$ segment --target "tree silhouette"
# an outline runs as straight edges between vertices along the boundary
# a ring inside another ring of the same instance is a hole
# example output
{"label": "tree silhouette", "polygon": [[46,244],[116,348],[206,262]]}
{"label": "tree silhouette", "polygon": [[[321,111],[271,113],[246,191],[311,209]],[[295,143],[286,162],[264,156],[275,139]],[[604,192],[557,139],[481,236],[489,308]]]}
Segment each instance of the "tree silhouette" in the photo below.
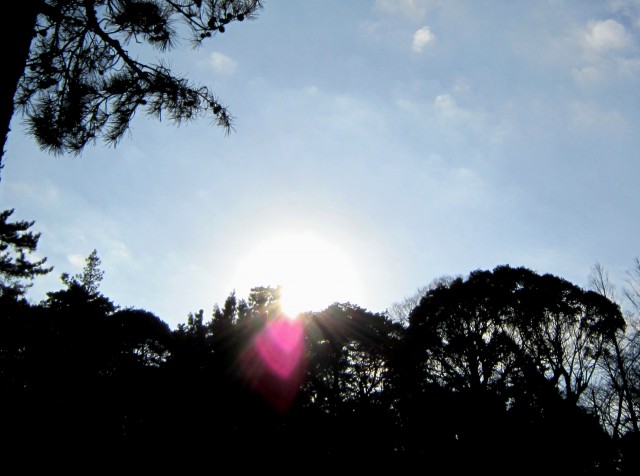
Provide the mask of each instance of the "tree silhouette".
{"label": "tree silhouette", "polygon": [[61,281],[66,285],[66,289],[54,292],[47,293],[48,298],[45,302],[46,306],[52,309],[61,311],[70,310],[75,314],[81,314],[80,309],[89,314],[108,315],[117,309],[113,302],[99,292],[99,286],[103,278],[104,273],[100,268],[101,261],[97,253],[97,250],[93,250],[91,254],[85,259],[85,265],[81,273],[77,274],[73,277],[66,273],[61,274]]}
{"label": "tree silhouette", "polygon": [[616,333],[611,343],[607,346],[600,364],[601,373],[599,381],[593,387],[590,395],[592,404],[605,428],[617,439],[627,434],[633,434],[640,435],[638,417],[640,410],[640,331],[635,325],[632,330],[625,333],[621,331]]}
{"label": "tree silhouette", "polygon": [[58,450],[62,456],[70,448],[100,452],[121,450],[130,444],[144,445],[161,428],[167,403],[162,395],[172,395],[166,388],[172,381],[166,378],[165,369],[173,343],[171,329],[151,312],[137,309],[120,309],[99,291],[99,283],[103,276],[98,255],[94,250],[88,257],[83,271],[72,278],[65,274],[65,289],[48,293],[48,298],[38,306],[23,305],[4,308],[0,316],[0,401],[5,409],[12,408],[3,419],[3,429],[12,436],[12,445],[4,448],[32,448]]}
{"label": "tree silhouette", "polygon": [[[301,391],[302,418],[314,423],[308,423],[319,430],[315,435],[306,430],[305,439],[315,448],[316,457],[345,458],[354,455],[374,454],[379,458],[389,457],[395,453],[395,414],[388,397],[388,376],[391,357],[403,333],[402,325],[381,314],[373,313],[351,303],[334,303],[322,311],[307,313],[297,317],[304,324],[308,365],[308,369]],[[301,422],[298,426],[301,430],[304,426]]]}
{"label": "tree silhouette", "polygon": [[67,273],[63,273],[61,280],[69,287],[72,283],[81,287],[90,294],[97,294],[99,286],[104,276],[104,271],[100,269],[101,261],[95,248],[90,255],[86,258],[84,267],[81,273],[77,274],[73,277],[69,276]]}
{"label": "tree silhouette", "polygon": [[618,354],[611,353],[615,339],[622,331],[620,309],[605,297],[583,290],[555,276],[537,274],[525,268],[498,267],[491,271],[474,271],[466,278],[447,279],[431,286],[410,314],[408,326],[350,303],[335,303],[323,311],[304,313],[294,321],[281,314],[278,288],[256,286],[245,300],[232,294],[206,318],[203,310],[192,314],[173,331],[153,313],[140,309],[120,309],[98,290],[103,275],[95,249],[79,274],[64,277],[65,289],[53,292],[39,306],[15,299],[0,314],[0,402],[6,410],[2,419],[4,432],[12,437],[5,454],[16,448],[59,451],[59,456],[86,450],[117,458],[127,455],[142,457],[157,448],[159,439],[168,447],[185,447],[209,461],[238,463],[248,454],[260,459],[286,454],[292,460],[341,462],[350,459],[360,465],[422,461],[426,470],[436,473],[465,473],[484,468],[497,475],[550,470],[571,474],[637,474],[638,435],[624,410],[617,438],[609,437],[603,410],[615,420],[618,401],[596,407],[590,397],[608,375],[611,394],[621,399],[618,356],[624,361],[630,399],[621,405],[637,405],[640,353],[638,333],[629,332]]}
{"label": "tree silhouette", "polygon": [[334,303],[325,310],[306,314],[302,318],[307,330],[307,346],[310,357],[310,373],[306,391],[311,399],[319,406],[332,411],[346,401],[361,402],[373,401],[383,390],[386,382],[389,358],[394,345],[399,339],[403,331],[402,326],[383,315],[370,312],[358,306],[348,303]]}
{"label": "tree silhouette", "polygon": [[[613,334],[608,344],[603,351],[603,357],[599,363],[600,372],[598,382],[592,386],[590,398],[594,409],[597,413],[602,425],[610,432],[614,439],[619,439],[622,435],[631,433],[639,435],[638,415],[640,407],[640,326],[636,316],[628,313],[626,317],[627,328],[617,329]],[[616,289],[609,279],[608,272],[599,264],[595,264],[592,269],[589,279],[590,288],[599,294],[611,300],[616,301]],[[634,298],[638,295],[634,290],[634,269],[629,273],[630,279],[628,283],[630,287],[625,290],[625,296],[631,304],[633,308],[638,309]]]}
{"label": "tree silhouette", "polygon": [[228,132],[232,125],[232,118],[224,105],[207,87],[193,85],[185,78],[178,76],[166,64],[143,62],[129,50],[130,42],[143,43],[161,52],[176,46],[179,28],[187,29],[195,46],[215,34],[223,33],[230,22],[254,18],[262,2],[257,0],[30,0],[16,3],[10,15],[4,15],[0,26],[2,45],[12,45],[5,60],[6,82],[0,98],[0,122],[1,148],[3,152],[15,103],[26,115],[29,130],[43,149],[56,153],[69,152],[77,154],[88,144],[102,138],[113,145],[122,137],[139,107],[143,107],[150,115],[160,118],[166,117],[178,123],[208,113],[212,114],[214,121]]}
{"label": "tree silhouette", "polygon": [[387,316],[393,320],[401,323],[405,326],[409,324],[409,318],[411,311],[418,306],[423,296],[430,290],[440,285],[447,284],[453,280],[453,277],[447,276],[442,276],[432,281],[429,285],[425,286],[419,287],[414,294],[404,298],[400,301],[393,302],[386,312]]}
{"label": "tree silhouette", "polygon": [[36,251],[40,235],[29,231],[35,222],[22,221],[12,222],[7,221],[15,210],[11,209],[0,212],[0,297],[8,297],[15,298],[23,295],[30,285],[29,281],[37,276],[49,273],[53,268],[44,266],[46,258],[31,261],[29,254]]}
{"label": "tree silhouette", "polygon": [[[479,458],[499,450],[501,471],[511,471],[518,460],[542,450],[546,444],[559,450],[547,453],[559,469],[606,472],[604,462],[610,461],[607,437],[598,424],[579,404],[589,385],[604,351],[614,332],[625,324],[618,306],[600,295],[585,291],[555,276],[537,274],[527,269],[501,266],[491,271],[473,271],[467,279],[459,278],[428,291],[411,315],[402,357],[396,364],[399,398],[403,425],[409,429],[406,438],[413,451],[425,451],[432,444],[441,445],[431,440],[413,447],[419,425],[434,414],[423,409],[436,404],[447,417],[435,427],[441,441],[450,441],[439,449],[451,457],[460,452]],[[562,444],[584,455],[579,463],[564,463]]]}
{"label": "tree silhouette", "polygon": [[411,315],[410,326],[413,335],[418,336],[426,351],[424,358],[426,372],[435,382],[454,388],[476,388],[507,385],[512,377],[527,368],[535,369],[557,388],[566,399],[577,402],[589,384],[606,343],[610,341],[614,332],[624,327],[624,320],[618,306],[596,293],[583,290],[560,278],[550,275],[539,275],[527,269],[502,266],[491,271],[474,271],[466,281],[460,278],[429,291]]}

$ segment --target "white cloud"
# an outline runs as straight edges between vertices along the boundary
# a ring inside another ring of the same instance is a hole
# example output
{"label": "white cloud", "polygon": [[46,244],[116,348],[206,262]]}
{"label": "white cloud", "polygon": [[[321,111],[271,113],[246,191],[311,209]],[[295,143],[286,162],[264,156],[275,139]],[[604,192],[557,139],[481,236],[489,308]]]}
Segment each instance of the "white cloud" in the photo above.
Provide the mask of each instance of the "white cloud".
{"label": "white cloud", "polygon": [[453,90],[437,95],[432,104],[431,115],[434,121],[430,127],[439,127],[442,135],[449,137],[452,142],[466,143],[470,140],[480,141],[481,143],[493,145],[503,143],[510,137],[514,135],[514,126],[508,121],[499,119],[495,114],[487,113],[483,108],[473,107],[467,107],[460,105],[457,99],[463,99],[455,93],[455,85]]}
{"label": "white cloud", "polygon": [[67,258],[68,262],[73,266],[77,268],[83,268],[85,265],[85,256],[78,254],[71,254],[73,255],[68,255]]}
{"label": "white cloud", "polygon": [[589,22],[587,26],[587,30],[584,36],[585,45],[589,51],[598,53],[610,50],[616,50],[625,48],[630,43],[630,38],[624,26],[612,19],[600,21]]}
{"label": "white cloud", "polygon": [[416,53],[421,53],[426,46],[433,43],[435,40],[435,36],[429,27],[425,26],[416,31],[413,36],[412,50]]}
{"label": "white cloud", "polygon": [[462,122],[472,120],[474,115],[473,113],[458,106],[454,98],[449,94],[445,93],[437,96],[434,101],[434,107],[439,116],[457,122]]}
{"label": "white cloud", "polygon": [[426,16],[427,12],[433,1],[427,0],[376,0],[375,7],[379,11],[390,14],[400,14],[408,18],[421,20]]}
{"label": "white cloud", "polygon": [[202,67],[208,68],[213,70],[217,73],[221,74],[230,75],[234,74],[237,68],[238,64],[235,60],[221,53],[217,52],[213,52],[206,59],[199,62],[198,64]]}
{"label": "white cloud", "polygon": [[579,31],[577,39],[584,54],[565,58],[568,63],[574,62],[571,72],[572,77],[577,85],[591,87],[606,84],[611,80],[616,78],[623,79],[632,79],[636,77],[640,64],[640,60],[632,54],[633,50],[631,46],[633,41],[632,33],[622,24],[612,19],[601,21],[592,21]]}

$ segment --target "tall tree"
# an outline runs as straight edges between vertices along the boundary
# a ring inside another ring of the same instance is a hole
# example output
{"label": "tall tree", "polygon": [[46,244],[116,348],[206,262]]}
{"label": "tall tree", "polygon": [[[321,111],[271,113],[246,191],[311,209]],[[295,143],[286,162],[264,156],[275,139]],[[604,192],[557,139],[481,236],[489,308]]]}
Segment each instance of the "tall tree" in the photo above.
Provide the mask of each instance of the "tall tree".
{"label": "tall tree", "polygon": [[227,131],[232,127],[232,118],[220,100],[205,86],[198,86],[179,76],[163,63],[143,62],[127,49],[130,42],[144,43],[161,52],[169,50],[176,45],[179,26],[189,32],[195,46],[213,35],[223,33],[230,22],[253,18],[262,6],[261,0],[28,0],[12,4],[12,13],[2,16],[0,23],[0,40],[5,47],[5,79],[0,96],[0,151],[3,155],[10,122],[16,104],[26,115],[29,130],[42,148],[54,153],[78,153],[89,143],[101,138],[112,144],[117,142],[128,129],[131,120],[139,107],[144,107],[147,113],[159,118],[166,117],[178,123],[208,113],[212,114],[216,123]]}
{"label": "tall tree", "polygon": [[7,221],[15,210],[11,209],[0,212],[0,296],[6,296],[17,297],[23,295],[30,285],[29,281],[37,276],[49,273],[53,268],[45,267],[46,258],[32,260],[29,255],[37,250],[36,249],[41,234],[29,231],[35,222],[22,221],[12,222]]}
{"label": "tall tree", "polygon": [[640,257],[637,257],[634,262],[634,265],[628,273],[627,285],[624,291],[625,296],[631,305],[637,317],[640,317]]}
{"label": "tall tree", "polygon": [[63,282],[68,285],[73,282],[80,286],[90,294],[96,294],[104,277],[104,271],[100,268],[101,261],[95,248],[85,260],[85,265],[81,273],[77,274],[73,277],[70,277],[67,273],[63,273],[62,278]]}
{"label": "tall tree", "polygon": [[528,269],[500,266],[491,271],[475,271],[465,280],[460,278],[429,291],[410,317],[410,334],[419,346],[424,346],[424,368],[430,380],[457,389],[468,388],[509,387],[514,377],[533,371],[547,380],[569,401],[576,403],[588,386],[605,347],[615,331],[624,327],[624,320],[618,306],[597,293],[585,291],[558,277],[550,275],[539,275]]}
{"label": "tall tree", "polygon": [[[591,402],[603,425],[616,440],[628,432],[639,436],[638,414],[640,410],[640,327],[636,316],[628,312],[626,318],[628,327],[616,330],[605,349],[599,366],[601,370],[597,384],[591,389]],[[615,285],[610,281],[608,273],[598,262],[592,269],[589,279],[589,286],[596,292],[612,300],[616,299]],[[628,287],[623,292],[634,309],[640,309],[637,304],[639,275],[638,260],[629,274]]]}
{"label": "tall tree", "polygon": [[334,303],[325,310],[306,314],[300,318],[307,329],[306,342],[310,358],[309,374],[305,389],[308,398],[321,408],[334,413],[344,402],[353,402],[363,404],[374,401],[383,391],[386,381],[390,354],[403,332],[403,326],[382,314],[372,313],[356,305],[348,303]]}
{"label": "tall tree", "polygon": [[114,312],[118,308],[112,301],[98,291],[105,272],[100,268],[101,262],[96,249],[85,259],[85,265],[81,273],[71,276],[67,272],[61,275],[62,282],[66,285],[66,289],[47,293],[48,297],[44,304],[49,308],[56,311],[69,312],[83,320],[82,314],[90,315],[105,316]]}
{"label": "tall tree", "polygon": [[409,317],[411,313],[419,304],[421,300],[428,292],[430,290],[434,289],[440,285],[448,285],[454,278],[450,276],[443,276],[433,280],[429,285],[425,286],[419,287],[414,294],[404,298],[400,301],[395,302],[387,309],[386,314],[389,318],[406,326],[409,324]]}
{"label": "tall tree", "polygon": [[[608,436],[599,427],[596,420],[580,407],[611,335],[624,324],[619,307],[602,296],[581,289],[556,276],[539,275],[528,269],[500,266],[491,271],[473,271],[467,279],[459,278],[428,291],[411,315],[406,339],[395,367],[401,426],[407,432],[403,440],[411,452],[426,452],[435,445],[436,451],[446,455],[445,466],[459,470],[474,468],[491,454],[494,458],[492,471],[512,473],[525,457],[545,451],[545,462],[532,461],[529,470],[539,472],[551,460],[559,472],[608,474]],[[425,424],[434,428],[429,439],[422,434]],[[566,452],[580,455],[579,461],[566,459]],[[467,454],[468,462],[453,460],[459,454]]]}

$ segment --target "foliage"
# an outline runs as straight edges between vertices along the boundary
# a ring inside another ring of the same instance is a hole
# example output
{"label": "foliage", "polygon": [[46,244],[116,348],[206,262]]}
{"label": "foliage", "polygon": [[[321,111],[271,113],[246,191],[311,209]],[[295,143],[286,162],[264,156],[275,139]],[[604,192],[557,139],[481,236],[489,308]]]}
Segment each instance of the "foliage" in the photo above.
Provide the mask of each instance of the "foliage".
{"label": "foliage", "polygon": [[23,295],[31,284],[27,282],[37,276],[49,273],[53,268],[44,266],[46,258],[35,260],[30,259],[30,254],[35,252],[41,234],[29,231],[35,222],[22,221],[12,222],[7,221],[15,210],[11,209],[0,212],[0,296],[18,297]]}
{"label": "foliage", "polygon": [[325,407],[334,409],[345,402],[372,402],[381,394],[385,386],[392,347],[400,338],[403,332],[400,324],[393,322],[382,314],[375,314],[357,306],[348,303],[344,304],[335,303],[322,312],[309,313],[303,317],[307,331],[307,348],[311,361],[308,380],[305,391],[311,402],[321,408]]}
{"label": "foliage", "polygon": [[[194,85],[187,79],[176,74],[163,62],[150,63],[139,59],[134,53],[146,45],[163,54],[177,45],[179,32],[186,31],[196,47],[205,39],[224,32],[229,23],[254,18],[261,5],[261,0],[43,0],[30,4],[28,11],[18,10],[15,15],[36,15],[34,31],[19,31],[19,39],[35,33],[27,58],[11,58],[24,69],[15,97],[15,103],[26,115],[29,129],[43,149],[56,153],[80,153],[85,146],[101,138],[112,144],[117,143],[128,130],[130,122],[140,107],[150,115],[180,123],[209,113],[215,122],[228,132],[232,126],[232,117],[218,98],[205,86]],[[5,92],[13,97],[13,90]]]}
{"label": "foliage", "polygon": [[[585,291],[556,276],[539,275],[528,269],[500,266],[491,271],[473,271],[467,279],[459,278],[431,289],[411,314],[406,340],[400,351],[395,368],[395,389],[407,448],[410,453],[423,454],[429,446],[436,446],[445,454],[468,454],[474,461],[499,448],[502,471],[531,454],[545,451],[557,470],[608,474],[614,464],[607,436],[588,410],[588,390],[607,346],[624,323],[618,306],[596,293]],[[435,430],[427,440],[420,435],[420,427],[435,416],[428,407],[437,407],[439,412],[431,423]],[[582,455],[579,461],[566,462],[563,448]],[[541,471],[546,463],[534,461],[529,468],[533,471]],[[474,469],[463,462],[455,462],[459,471]]]}
{"label": "foliage", "polygon": [[93,250],[91,254],[85,259],[85,265],[81,273],[79,273],[72,277],[66,273],[62,273],[61,278],[62,282],[66,285],[66,289],[54,292],[47,293],[47,299],[44,304],[50,308],[56,310],[71,310],[72,314],[79,314],[81,309],[83,313],[102,315],[111,313],[116,310],[116,306],[106,297],[99,292],[99,286],[103,278],[104,273],[100,268],[101,261],[97,253],[97,250]]}
{"label": "foliage", "polygon": [[[291,321],[280,313],[279,288],[255,287],[244,300],[231,293],[222,306],[215,305],[208,318],[202,310],[191,314],[173,331],[155,315],[141,309],[119,309],[98,291],[103,274],[96,251],[92,252],[82,272],[65,279],[66,289],[49,294],[49,299],[36,307],[17,301],[0,320],[0,399],[13,410],[4,422],[16,445],[82,448],[86,442],[119,456],[123,444],[140,452],[155,445],[159,435],[167,446],[183,445],[186,437],[194,454],[210,454],[218,461],[237,461],[249,452],[256,458],[267,458],[286,450],[297,458],[333,461],[375,455],[375,462],[421,460],[435,473],[462,473],[490,467],[492,474],[514,474],[527,460],[527,471],[540,472],[547,468],[572,474],[635,474],[637,434],[628,420],[620,419],[618,436],[609,435],[600,400],[590,397],[602,389],[617,391],[621,375],[614,373],[621,358],[629,381],[638,383],[638,333],[630,333],[617,354],[613,352],[624,327],[619,307],[604,296],[581,289],[560,278],[506,265],[490,271],[474,271],[467,278],[443,279],[429,288],[410,314],[407,328],[385,314],[371,312],[351,303],[335,303],[321,311],[306,313]],[[611,369],[610,387],[600,386],[608,365]],[[636,401],[638,386],[627,385]],[[607,416],[617,417],[613,403]]]}
{"label": "foliage", "polygon": [[527,269],[503,266],[491,271],[475,271],[465,280],[459,278],[446,285],[442,285],[427,293],[410,317],[410,335],[422,351],[423,371],[426,377],[436,383],[460,390],[464,388],[498,388],[507,395],[515,380],[532,372],[542,376],[566,398],[576,402],[588,386],[604,347],[616,330],[624,327],[624,321],[618,307],[596,293],[586,292],[562,279],[549,275],[540,276]]}
{"label": "foliage", "polygon": [[448,276],[443,276],[432,281],[429,285],[418,288],[414,294],[399,301],[395,302],[388,308],[386,313],[389,318],[404,325],[409,325],[409,317],[414,308],[418,306],[421,300],[427,292],[441,285],[447,285],[455,278]]}
{"label": "foliage", "polygon": [[97,294],[99,286],[104,276],[104,271],[100,270],[101,260],[97,254],[97,250],[94,249],[90,255],[85,259],[85,266],[81,273],[77,274],[73,277],[70,277],[67,273],[63,273],[61,279],[68,286],[74,284],[81,287],[90,294]]}
{"label": "foliage", "polygon": [[[598,379],[591,388],[591,404],[602,424],[615,439],[640,434],[638,419],[640,411],[640,322],[637,315],[628,312],[627,317],[627,328],[617,330],[604,350],[599,369]],[[611,283],[607,272],[599,263],[593,267],[590,279],[590,287],[601,295],[615,301],[617,296],[615,286]],[[624,291],[624,295],[633,310],[638,313],[638,281],[640,267],[637,258],[634,267],[629,273],[628,287]]]}

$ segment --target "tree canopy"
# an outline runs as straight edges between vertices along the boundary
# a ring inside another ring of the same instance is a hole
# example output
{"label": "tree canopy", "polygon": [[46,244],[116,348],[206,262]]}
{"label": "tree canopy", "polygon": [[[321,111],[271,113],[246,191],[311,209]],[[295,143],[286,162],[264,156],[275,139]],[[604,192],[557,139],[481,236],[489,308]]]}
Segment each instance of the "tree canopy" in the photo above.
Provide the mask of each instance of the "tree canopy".
{"label": "tree canopy", "polygon": [[30,255],[36,251],[40,234],[29,231],[35,222],[24,221],[10,222],[9,219],[15,210],[11,209],[0,212],[0,296],[10,295],[11,297],[22,296],[30,285],[30,281],[37,276],[49,273],[53,269],[45,266],[46,258],[37,259],[33,260]]}
{"label": "tree canopy", "polygon": [[13,44],[5,58],[6,75],[0,99],[0,117],[3,152],[15,104],[26,115],[28,129],[43,149],[55,153],[79,153],[88,144],[100,138],[111,144],[117,143],[127,131],[131,120],[139,108],[158,118],[167,118],[178,123],[209,113],[216,124],[228,132],[232,126],[232,117],[220,99],[205,86],[196,85],[173,71],[163,62],[147,62],[136,55],[142,43],[161,53],[176,47],[179,33],[186,31],[193,45],[197,46],[206,38],[223,33],[231,22],[254,18],[263,3],[259,0],[30,0],[13,4],[11,15],[4,15],[0,27],[3,45]]}
{"label": "tree canopy", "polygon": [[158,434],[166,447],[183,447],[217,461],[238,461],[247,454],[265,459],[284,451],[299,460],[337,461],[375,457],[376,463],[422,461],[428,471],[460,473],[489,467],[493,475],[520,472],[524,460],[531,473],[548,469],[575,474],[637,474],[637,425],[640,349],[637,331],[625,333],[625,320],[617,304],[600,294],[582,289],[559,277],[507,266],[474,271],[466,277],[441,279],[428,286],[404,323],[393,319],[390,314],[372,312],[351,303],[334,303],[323,310],[304,313],[293,320],[282,314],[279,288],[259,285],[244,299],[231,293],[222,306],[214,305],[209,315],[199,309],[173,330],[151,312],[133,308],[122,309],[98,290],[103,276],[99,254],[93,250],[80,273],[63,276],[64,289],[48,293],[47,300],[33,305],[15,295],[5,297],[0,320],[0,403],[11,410],[2,423],[15,448],[50,448],[95,451],[117,458],[132,452],[140,456],[157,444]]}

